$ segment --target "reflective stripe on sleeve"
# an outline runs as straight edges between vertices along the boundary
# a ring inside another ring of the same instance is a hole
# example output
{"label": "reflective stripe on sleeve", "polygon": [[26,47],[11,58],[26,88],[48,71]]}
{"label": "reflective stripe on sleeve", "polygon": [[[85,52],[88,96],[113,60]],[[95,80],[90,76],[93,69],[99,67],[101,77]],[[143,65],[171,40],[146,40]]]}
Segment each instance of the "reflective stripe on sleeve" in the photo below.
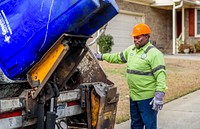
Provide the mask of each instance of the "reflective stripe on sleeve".
{"label": "reflective stripe on sleeve", "polygon": [[165,70],[165,66],[164,65],[160,65],[158,66],[151,71],[154,73],[158,71],[158,70],[163,69]]}
{"label": "reflective stripe on sleeve", "polygon": [[122,61],[122,62],[126,63],[127,62],[123,54],[123,52],[120,53],[120,57]]}
{"label": "reflective stripe on sleeve", "polygon": [[146,55],[147,53],[151,48],[156,48],[153,46],[149,46],[144,52]]}

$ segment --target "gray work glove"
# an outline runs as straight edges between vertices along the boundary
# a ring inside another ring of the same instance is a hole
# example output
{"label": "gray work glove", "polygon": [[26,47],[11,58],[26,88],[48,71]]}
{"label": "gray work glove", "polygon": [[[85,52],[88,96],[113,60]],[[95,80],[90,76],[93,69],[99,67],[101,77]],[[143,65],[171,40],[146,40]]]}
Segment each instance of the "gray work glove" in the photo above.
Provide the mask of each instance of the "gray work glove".
{"label": "gray work glove", "polygon": [[165,93],[163,92],[157,91],[156,90],[155,95],[154,97],[150,103],[151,106],[152,104],[152,109],[156,111],[161,110],[163,106],[163,100]]}
{"label": "gray work glove", "polygon": [[102,60],[102,54],[94,53],[94,54],[96,58],[96,59],[101,60]]}

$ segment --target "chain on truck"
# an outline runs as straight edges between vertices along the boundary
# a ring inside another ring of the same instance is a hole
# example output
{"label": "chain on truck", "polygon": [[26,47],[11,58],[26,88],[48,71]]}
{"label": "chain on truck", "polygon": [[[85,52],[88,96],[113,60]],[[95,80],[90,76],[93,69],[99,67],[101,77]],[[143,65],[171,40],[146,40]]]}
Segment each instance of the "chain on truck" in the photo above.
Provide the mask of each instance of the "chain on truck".
{"label": "chain on truck", "polygon": [[1,70],[0,75],[0,129],[90,129],[114,129],[115,119],[117,108],[117,104],[119,97],[117,89],[112,82],[108,80],[100,65],[87,45],[88,38],[104,25],[118,13],[118,8],[114,0],[44,0],[40,2],[29,0],[23,0],[19,2],[18,0],[9,0],[0,2],[1,11],[0,15],[0,66]]}

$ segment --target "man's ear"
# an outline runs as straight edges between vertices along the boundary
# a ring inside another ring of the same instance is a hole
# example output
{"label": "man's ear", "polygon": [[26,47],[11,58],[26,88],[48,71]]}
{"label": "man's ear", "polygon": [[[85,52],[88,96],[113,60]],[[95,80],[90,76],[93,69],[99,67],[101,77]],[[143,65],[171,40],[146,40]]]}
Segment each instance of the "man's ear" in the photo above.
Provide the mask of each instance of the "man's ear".
{"label": "man's ear", "polygon": [[145,40],[148,41],[149,41],[149,35],[145,35]]}

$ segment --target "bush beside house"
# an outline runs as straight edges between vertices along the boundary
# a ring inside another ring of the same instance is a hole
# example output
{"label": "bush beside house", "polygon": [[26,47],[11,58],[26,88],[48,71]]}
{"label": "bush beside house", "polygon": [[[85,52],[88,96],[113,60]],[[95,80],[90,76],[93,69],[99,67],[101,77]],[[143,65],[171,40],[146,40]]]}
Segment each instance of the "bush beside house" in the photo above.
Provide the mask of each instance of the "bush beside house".
{"label": "bush beside house", "polygon": [[195,42],[197,43],[191,44],[180,44],[179,49],[178,47],[179,53],[187,53],[188,50],[188,53],[200,53],[200,41]]}
{"label": "bush beside house", "polygon": [[193,44],[181,44],[178,49],[179,51],[179,53],[187,53],[185,54],[190,53],[195,53],[196,51],[195,45]]}
{"label": "bush beside house", "polygon": [[113,38],[110,34],[106,35],[104,34],[102,35],[101,35],[97,41],[98,46],[99,44],[99,49],[101,53],[107,53],[111,52],[112,48],[113,44],[114,46]]}

